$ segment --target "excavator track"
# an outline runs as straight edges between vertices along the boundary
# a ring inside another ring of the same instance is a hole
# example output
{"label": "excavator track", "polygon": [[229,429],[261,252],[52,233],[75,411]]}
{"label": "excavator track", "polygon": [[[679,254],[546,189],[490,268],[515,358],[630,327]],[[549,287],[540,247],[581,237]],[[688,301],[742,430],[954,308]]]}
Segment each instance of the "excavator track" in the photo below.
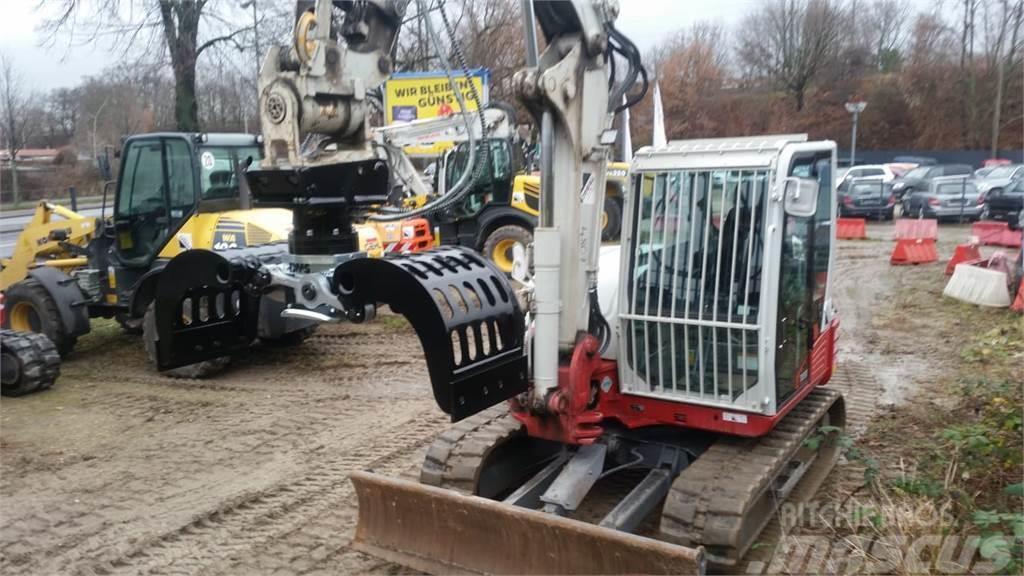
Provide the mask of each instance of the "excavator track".
{"label": "excavator track", "polygon": [[[724,437],[714,443],[674,480],[653,534],[649,538],[500,502],[502,498],[526,480],[558,451],[559,445],[527,437],[524,426],[502,404],[464,420],[441,434],[429,448],[417,483],[362,473],[351,475],[360,501],[360,516],[354,546],[370,554],[429,572],[532,573],[702,573],[706,563],[721,567],[736,566],[794,487],[813,491],[826,477],[840,454],[834,432],[823,434],[815,447],[805,442],[826,425],[842,429],[846,420],[842,396],[835,390],[815,389],[766,436],[756,439]],[[395,510],[404,511],[396,523]]]}
{"label": "excavator track", "polygon": [[[722,567],[736,566],[792,489],[799,485],[802,492],[813,492],[823,482],[839,457],[840,448],[833,434],[823,436],[816,451],[804,445],[824,425],[844,429],[845,414],[843,397],[837,390],[819,387],[801,401],[769,434],[757,439],[725,437],[717,441],[675,479],[663,507],[659,538],[687,546],[701,545],[705,547],[709,564]],[[789,470],[797,470],[801,463],[803,468],[788,486],[784,479],[795,476]]]}
{"label": "excavator track", "polygon": [[478,481],[486,458],[498,447],[511,439],[525,434],[525,427],[509,413],[508,406],[503,403],[457,423],[437,437],[428,450],[420,475],[420,483],[444,488],[468,495],[478,495]]}

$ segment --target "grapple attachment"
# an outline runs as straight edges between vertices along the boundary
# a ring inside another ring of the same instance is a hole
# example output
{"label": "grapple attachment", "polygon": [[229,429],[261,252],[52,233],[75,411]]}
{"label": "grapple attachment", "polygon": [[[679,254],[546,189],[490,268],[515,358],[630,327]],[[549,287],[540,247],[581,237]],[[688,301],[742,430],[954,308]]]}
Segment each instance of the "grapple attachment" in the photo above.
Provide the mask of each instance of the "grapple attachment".
{"label": "grapple attachment", "polygon": [[478,254],[462,247],[445,247],[426,252],[388,259],[358,259],[343,263],[335,270],[334,283],[343,299],[357,306],[367,303],[384,303],[410,321],[422,344],[436,402],[455,422],[527,390],[527,362],[524,352],[524,317],[506,276]]}
{"label": "grapple attachment", "polygon": [[466,496],[450,490],[364,472],[354,472],[350,477],[356,491],[360,513],[353,544],[360,551],[430,573],[549,574],[698,574],[704,573],[704,552],[702,547],[691,548],[668,543],[475,496]]}
{"label": "grapple attachment", "polygon": [[188,250],[175,257],[163,268],[154,296],[157,329],[156,360],[158,370],[166,370],[231,354],[246,349],[258,335],[260,293],[251,289],[251,282],[261,264],[279,262],[287,253],[287,247],[281,244],[218,252],[203,250]]}

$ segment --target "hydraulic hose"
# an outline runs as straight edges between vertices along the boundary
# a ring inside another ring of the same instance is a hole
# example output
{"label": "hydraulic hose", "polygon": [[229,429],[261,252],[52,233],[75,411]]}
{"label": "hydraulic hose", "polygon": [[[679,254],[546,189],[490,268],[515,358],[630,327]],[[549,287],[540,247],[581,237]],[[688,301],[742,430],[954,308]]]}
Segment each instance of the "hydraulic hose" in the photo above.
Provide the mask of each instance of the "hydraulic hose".
{"label": "hydraulic hose", "polygon": [[[467,167],[452,189],[442,197],[419,208],[411,210],[386,211],[371,215],[369,219],[379,221],[393,221],[421,216],[449,208],[464,198],[489,164],[489,146],[482,146],[482,161],[477,162],[477,142],[471,125],[464,98],[440,43],[439,35],[434,28],[429,16],[423,16],[427,29],[435,50],[438,54],[443,65],[447,78],[460,107],[460,112],[466,120],[468,147]],[[463,78],[470,80],[463,53],[452,28],[442,0],[437,7],[454,50]],[[486,143],[486,124],[479,93],[471,80],[469,86],[472,97],[477,107],[477,115],[480,125],[482,140]],[[425,15],[428,14],[426,0],[417,0],[419,11]]]}

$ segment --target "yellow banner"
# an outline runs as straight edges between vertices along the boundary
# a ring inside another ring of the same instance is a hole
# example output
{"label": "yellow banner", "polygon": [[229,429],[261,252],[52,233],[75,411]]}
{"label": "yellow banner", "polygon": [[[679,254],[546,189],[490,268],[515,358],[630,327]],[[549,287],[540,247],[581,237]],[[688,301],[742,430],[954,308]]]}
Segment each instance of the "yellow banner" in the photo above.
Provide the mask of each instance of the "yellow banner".
{"label": "yellow banner", "polygon": [[[395,74],[385,82],[384,102],[385,106],[385,119],[387,124],[440,117],[459,112],[461,108],[447,76],[442,72],[427,72],[425,73],[403,73]],[[485,69],[469,70],[469,78],[457,74],[455,79],[468,110],[473,112],[477,109],[470,85],[470,81],[476,89],[482,105],[486,106],[488,101],[489,71]],[[430,147],[406,147],[407,154],[429,156],[438,155],[452,146],[451,142],[442,142]]]}

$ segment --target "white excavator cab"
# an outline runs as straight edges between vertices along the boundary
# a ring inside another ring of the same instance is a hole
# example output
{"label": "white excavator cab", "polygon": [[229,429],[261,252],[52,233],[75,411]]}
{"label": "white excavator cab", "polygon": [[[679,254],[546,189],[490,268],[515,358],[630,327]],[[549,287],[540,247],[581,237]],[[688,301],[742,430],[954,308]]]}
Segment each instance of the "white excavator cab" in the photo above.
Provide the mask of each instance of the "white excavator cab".
{"label": "white excavator cab", "polygon": [[640,149],[634,158],[631,173],[632,191],[627,201],[619,271],[601,270],[602,277],[613,274],[619,283],[617,351],[622,393],[727,409],[739,424],[746,423],[745,412],[773,417],[799,388],[823,377],[822,371],[831,367],[831,357],[815,359],[815,354],[831,353],[832,311],[829,283],[834,253],[835,198],[831,181],[835,165],[835,143],[807,141],[803,134],[745,138],[675,141],[663,147]]}

